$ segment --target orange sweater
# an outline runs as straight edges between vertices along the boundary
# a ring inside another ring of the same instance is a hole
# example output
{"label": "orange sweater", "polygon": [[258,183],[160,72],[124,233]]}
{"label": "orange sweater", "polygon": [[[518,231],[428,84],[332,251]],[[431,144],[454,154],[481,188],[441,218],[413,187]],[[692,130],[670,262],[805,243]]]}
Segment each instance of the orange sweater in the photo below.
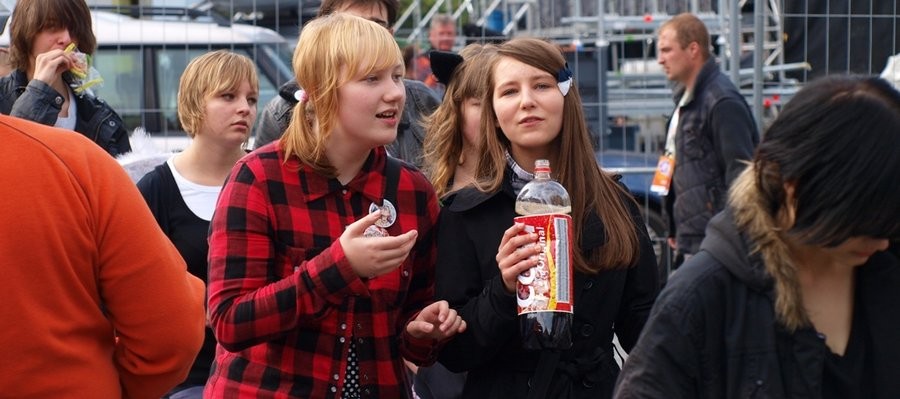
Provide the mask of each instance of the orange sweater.
{"label": "orange sweater", "polygon": [[183,259],[159,228],[138,191],[121,167],[108,155],[82,135],[0,115],[0,141],[6,151],[0,156],[0,359],[0,396],[20,398],[157,398],[184,379],[202,341],[204,329],[204,283],[187,273]]}

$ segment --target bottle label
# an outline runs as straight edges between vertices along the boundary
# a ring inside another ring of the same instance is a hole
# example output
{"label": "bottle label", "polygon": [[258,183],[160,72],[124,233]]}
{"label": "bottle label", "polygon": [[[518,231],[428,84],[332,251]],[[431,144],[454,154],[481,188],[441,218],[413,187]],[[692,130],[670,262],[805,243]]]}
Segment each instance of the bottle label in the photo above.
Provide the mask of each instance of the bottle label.
{"label": "bottle label", "polygon": [[574,296],[572,282],[572,247],[571,243],[572,231],[572,218],[565,214],[541,214],[515,217],[515,222],[524,223],[525,229],[521,234],[538,234],[538,242],[544,249],[539,256],[538,264],[527,271],[520,274],[517,279],[517,309],[519,315],[526,313],[544,311],[572,312]]}

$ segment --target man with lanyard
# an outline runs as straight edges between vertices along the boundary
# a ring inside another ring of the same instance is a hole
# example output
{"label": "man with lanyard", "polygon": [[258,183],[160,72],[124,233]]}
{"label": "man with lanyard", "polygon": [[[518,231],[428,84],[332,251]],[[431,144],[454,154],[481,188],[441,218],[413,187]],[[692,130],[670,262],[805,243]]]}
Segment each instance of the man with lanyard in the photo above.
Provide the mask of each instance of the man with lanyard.
{"label": "man with lanyard", "polygon": [[668,126],[665,153],[660,160],[651,190],[667,197],[667,206],[670,217],[669,245],[676,250],[675,267],[698,251],[709,219],[724,208],[728,187],[744,166],[743,161],[750,159],[759,140],[756,126],[749,107],[734,84],[721,72],[710,54],[710,38],[706,26],[694,15],[684,12],[664,23],[658,32],[657,57],[668,79],[676,84],[675,95],[676,106]]}

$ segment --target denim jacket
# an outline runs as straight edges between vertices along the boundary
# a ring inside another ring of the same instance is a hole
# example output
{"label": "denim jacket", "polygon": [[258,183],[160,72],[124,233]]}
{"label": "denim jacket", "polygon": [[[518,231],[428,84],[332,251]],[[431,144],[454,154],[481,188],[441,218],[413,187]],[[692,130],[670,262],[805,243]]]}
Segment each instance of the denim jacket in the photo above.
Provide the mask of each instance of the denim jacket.
{"label": "denim jacket", "polygon": [[[64,101],[60,93],[43,81],[37,80],[28,81],[24,71],[15,70],[8,75],[0,78],[0,113],[29,120],[51,126],[55,124]],[[114,157],[131,151],[128,133],[119,115],[105,102],[87,92],[73,96],[77,109],[76,125],[74,130],[93,141]]]}

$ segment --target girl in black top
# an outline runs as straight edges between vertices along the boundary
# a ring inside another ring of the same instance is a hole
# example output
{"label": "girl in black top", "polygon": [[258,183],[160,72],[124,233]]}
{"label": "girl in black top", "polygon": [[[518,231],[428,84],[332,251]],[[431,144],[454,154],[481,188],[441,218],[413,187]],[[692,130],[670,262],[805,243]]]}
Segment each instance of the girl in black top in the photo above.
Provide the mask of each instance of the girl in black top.
{"label": "girl in black top", "polygon": [[[257,115],[258,79],[254,64],[248,57],[223,50],[218,50],[201,56],[191,61],[181,77],[178,95],[178,114],[183,127],[192,140],[188,147],[151,171],[138,182],[138,186],[163,231],[172,241],[187,263],[189,272],[207,282],[208,231],[216,201],[228,174],[236,162],[245,154],[244,148]],[[169,393],[179,393],[178,398],[200,398],[215,354],[215,341],[211,329],[207,328],[205,342],[186,380]]]}
{"label": "girl in black top", "polygon": [[[497,53],[491,58],[482,105],[481,128],[484,139],[475,173],[476,185],[454,193],[441,210],[438,238],[437,296],[448,301],[467,322],[468,330],[451,341],[438,358],[450,371],[468,371],[463,398],[559,398],[609,398],[619,368],[612,355],[614,332],[627,351],[637,339],[658,291],[656,259],[636,203],[615,177],[602,171],[594,158],[577,88],[558,47],[537,39],[515,39],[498,46]],[[535,159],[549,159],[556,179],[570,192],[574,225],[574,300],[573,347],[556,354],[524,350],[519,332],[514,291],[516,276],[536,264],[532,257],[538,250],[535,234],[517,236],[524,226],[513,224],[515,195],[532,176]]]}

